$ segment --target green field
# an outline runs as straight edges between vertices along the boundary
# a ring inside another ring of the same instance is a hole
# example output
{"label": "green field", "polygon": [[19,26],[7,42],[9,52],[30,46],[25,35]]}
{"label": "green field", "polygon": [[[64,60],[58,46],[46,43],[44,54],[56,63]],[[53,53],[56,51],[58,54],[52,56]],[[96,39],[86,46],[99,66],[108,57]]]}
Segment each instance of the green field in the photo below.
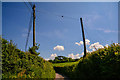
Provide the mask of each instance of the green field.
{"label": "green field", "polygon": [[79,61],[75,61],[77,62],[71,62],[59,63],[53,63],[53,66],[56,67],[61,67],[74,65],[79,63]]}

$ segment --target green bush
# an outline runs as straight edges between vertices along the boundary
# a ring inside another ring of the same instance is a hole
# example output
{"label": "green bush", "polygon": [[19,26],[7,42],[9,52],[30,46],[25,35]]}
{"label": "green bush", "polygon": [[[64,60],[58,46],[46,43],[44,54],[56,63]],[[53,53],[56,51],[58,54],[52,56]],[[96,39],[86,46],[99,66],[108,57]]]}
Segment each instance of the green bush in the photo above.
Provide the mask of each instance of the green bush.
{"label": "green bush", "polygon": [[103,80],[114,79],[120,79],[120,75],[119,77],[120,71],[120,46],[117,44],[116,46],[113,42],[113,45],[112,43],[110,47],[109,45],[108,48],[106,47],[90,53],[87,53],[86,57],[83,59],[82,57],[79,63],[77,64],[79,65],[73,66],[74,65],[70,66],[60,67],[55,67],[55,69],[56,71],[61,73],[65,75],[74,80],[74,78],[79,78],[84,80],[93,79],[100,80],[105,79]]}
{"label": "green bush", "polygon": [[61,66],[54,67],[55,71],[58,73],[64,74],[65,76],[70,77],[72,76],[73,78],[75,76],[74,73],[76,66],[77,65],[71,65],[73,66],[69,66],[59,67]]}
{"label": "green bush", "polygon": [[93,52],[85,57],[86,58],[79,62],[79,63],[76,69],[76,76],[78,76],[78,78],[84,79],[88,80],[86,79],[99,79],[99,80],[103,79],[107,80],[105,79],[120,79],[120,75],[119,77],[120,71],[120,67],[119,69],[120,65],[120,47],[119,45],[115,45],[114,42],[112,45],[107,48],[108,47],[106,47],[102,49],[98,49],[98,50]]}
{"label": "green bush", "polygon": [[2,67],[3,65],[2,70],[2,78],[47,78],[52,79],[50,78],[54,79],[55,77],[55,72],[53,67],[51,63],[47,61],[44,60],[44,59],[37,55],[35,55],[39,53],[33,52],[37,53],[35,54],[29,52],[24,52],[16,48],[16,46],[11,42],[13,41],[8,42],[7,40],[3,39],[2,40]]}
{"label": "green bush", "polygon": [[36,43],[36,46],[34,46],[30,48],[29,47],[29,52],[32,54],[38,55],[41,54],[35,51],[38,50],[40,45],[41,44],[37,45]]}

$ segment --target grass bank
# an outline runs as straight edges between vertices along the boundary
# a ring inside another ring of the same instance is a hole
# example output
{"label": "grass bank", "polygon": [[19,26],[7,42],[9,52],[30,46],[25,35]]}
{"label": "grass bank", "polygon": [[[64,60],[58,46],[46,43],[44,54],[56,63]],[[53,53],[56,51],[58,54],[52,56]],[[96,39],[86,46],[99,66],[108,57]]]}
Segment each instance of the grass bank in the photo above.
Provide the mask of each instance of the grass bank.
{"label": "grass bank", "polygon": [[77,62],[71,62],[59,63],[53,63],[53,67],[59,67],[70,66],[75,65],[79,63],[79,61],[75,61]]}

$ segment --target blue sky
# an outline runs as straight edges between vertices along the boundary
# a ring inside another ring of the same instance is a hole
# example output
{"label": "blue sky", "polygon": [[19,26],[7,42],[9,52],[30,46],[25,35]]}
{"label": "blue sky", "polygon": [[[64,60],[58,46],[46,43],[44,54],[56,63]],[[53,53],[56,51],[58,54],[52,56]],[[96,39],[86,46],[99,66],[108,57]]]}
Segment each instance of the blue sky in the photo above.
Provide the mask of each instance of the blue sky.
{"label": "blue sky", "polygon": [[[105,46],[106,44],[117,43],[118,41],[118,32],[117,34],[118,26],[118,3],[116,2],[67,2],[38,2],[34,3],[36,6],[36,43],[39,43],[40,45],[39,51],[41,56],[44,58],[50,58],[50,54],[54,54],[66,56],[69,54],[73,53],[73,55],[80,54],[83,52],[83,45],[78,45],[74,43],[82,41],[82,34],[81,30],[80,17],[84,18],[83,19],[83,24],[85,31],[85,37],[90,41],[90,45],[87,45],[87,50],[92,51],[89,47],[92,44],[99,42],[99,44]],[[30,17],[31,16],[30,12],[24,3],[25,2],[16,2],[14,3],[10,2],[6,2],[2,4],[2,32],[3,38],[7,39],[8,40],[12,40],[16,44],[18,48],[24,51],[26,42],[27,34],[29,25]],[[32,47],[32,28],[31,30],[30,36],[29,38],[28,47]],[[54,50],[54,48],[58,45],[64,47],[64,50],[57,50],[59,49]],[[30,6],[28,2],[27,4],[31,10],[32,11],[31,7]]]}

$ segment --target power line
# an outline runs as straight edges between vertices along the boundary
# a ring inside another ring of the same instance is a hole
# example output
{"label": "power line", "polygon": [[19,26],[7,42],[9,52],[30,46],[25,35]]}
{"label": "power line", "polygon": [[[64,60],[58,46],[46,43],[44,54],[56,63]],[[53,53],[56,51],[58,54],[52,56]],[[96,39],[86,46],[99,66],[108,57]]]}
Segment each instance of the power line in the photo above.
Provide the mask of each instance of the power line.
{"label": "power line", "polygon": [[[90,37],[93,35],[90,35],[90,31],[89,33],[86,27],[84,27],[86,33],[86,37],[87,35],[89,39],[93,42],[100,42],[101,44],[104,43],[108,43],[110,41],[108,40],[104,40],[107,38],[103,36],[99,33],[101,32],[96,31],[97,35],[96,38],[97,36],[97,40],[96,40]],[[95,33],[94,32],[94,34],[95,34]]]}
{"label": "power line", "polygon": [[31,12],[31,10],[26,3],[25,1],[24,3],[29,11]]}
{"label": "power line", "polygon": [[72,17],[64,15],[61,15],[53,13],[46,11],[35,10],[38,12],[46,13],[47,14],[52,14],[50,15],[61,17],[74,20],[79,21],[79,19]]}
{"label": "power line", "polygon": [[26,51],[28,43],[30,33],[32,25],[32,12],[31,15],[29,25],[28,33],[26,41],[25,50]]}
{"label": "power line", "polygon": [[31,2],[30,1],[29,3],[31,6],[32,8],[33,6]]}
{"label": "power line", "polygon": [[[49,14],[51,15],[60,17],[69,19],[76,20],[78,21],[79,19],[73,17],[62,15],[57,14],[50,12],[43,10],[45,11],[41,10],[35,10],[38,12]],[[89,37],[92,41],[96,41],[94,40],[92,40],[92,39],[87,31],[87,30],[88,29],[84,28],[86,33],[87,33],[88,39]],[[103,37],[98,33],[99,38],[103,39],[104,37],[103,35]]]}
{"label": "power line", "polygon": [[27,0],[31,7],[33,7],[33,6],[31,2]]}

